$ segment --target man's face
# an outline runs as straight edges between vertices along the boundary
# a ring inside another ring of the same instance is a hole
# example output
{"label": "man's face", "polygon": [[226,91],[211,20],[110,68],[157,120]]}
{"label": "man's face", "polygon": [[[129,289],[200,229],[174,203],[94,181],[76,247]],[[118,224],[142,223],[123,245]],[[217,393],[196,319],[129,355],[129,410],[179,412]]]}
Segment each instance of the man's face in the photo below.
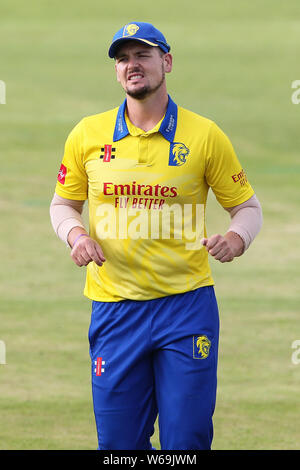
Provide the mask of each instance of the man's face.
{"label": "man's face", "polygon": [[172,66],[172,57],[170,53],[165,54],[157,47],[152,47],[145,44],[134,41],[130,41],[119,47],[116,56],[115,67],[118,80],[127,94],[133,98],[141,100],[152,94],[160,88],[165,82],[165,73],[171,72]]}

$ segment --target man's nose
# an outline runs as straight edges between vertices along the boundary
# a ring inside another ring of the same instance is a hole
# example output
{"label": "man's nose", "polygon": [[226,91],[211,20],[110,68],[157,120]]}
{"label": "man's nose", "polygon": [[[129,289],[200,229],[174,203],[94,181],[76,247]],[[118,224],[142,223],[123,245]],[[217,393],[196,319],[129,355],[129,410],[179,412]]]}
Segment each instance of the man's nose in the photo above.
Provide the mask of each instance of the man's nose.
{"label": "man's nose", "polygon": [[132,67],[133,69],[139,66],[139,61],[138,57],[134,56],[132,56],[128,58],[128,66],[131,70]]}

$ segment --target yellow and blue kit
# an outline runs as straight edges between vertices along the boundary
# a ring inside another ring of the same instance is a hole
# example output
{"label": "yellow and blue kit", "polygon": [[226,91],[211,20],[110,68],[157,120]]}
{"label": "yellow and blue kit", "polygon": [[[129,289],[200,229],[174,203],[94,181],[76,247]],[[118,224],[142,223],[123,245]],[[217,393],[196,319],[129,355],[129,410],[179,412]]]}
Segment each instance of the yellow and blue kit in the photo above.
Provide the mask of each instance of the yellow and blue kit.
{"label": "yellow and blue kit", "polygon": [[79,200],[89,199],[89,228],[91,237],[100,243],[107,262],[100,268],[93,262],[88,265],[86,283],[84,293],[89,299],[108,302],[126,299],[146,300],[184,292],[213,284],[207,251],[200,244],[200,239],[206,236],[205,219],[205,209],[208,191],[210,186],[222,207],[236,206],[248,200],[254,193],[228,139],[215,123],[178,106],[170,98],[165,117],[148,133],[133,126],[126,115],[126,101],[120,108],[85,118],[73,129],[67,140],[61,169],[55,192],[65,198]]}
{"label": "yellow and blue kit", "polygon": [[153,423],[159,413],[161,448],[170,449],[210,449],[212,437],[212,417],[215,404],[218,337],[218,311],[207,253],[199,241],[206,236],[205,211],[209,187],[223,207],[233,207],[246,201],[254,194],[230,141],[221,129],[212,121],[176,105],[169,96],[168,106],[164,117],[151,131],[146,132],[130,123],[126,111],[126,101],[118,108],[82,119],[71,132],[67,140],[55,192],[64,198],[89,201],[89,235],[98,242],[102,248],[106,261],[101,268],[92,262],[88,265],[84,294],[93,301],[92,318],[89,332],[94,405],[99,441],[99,449],[149,449]]}

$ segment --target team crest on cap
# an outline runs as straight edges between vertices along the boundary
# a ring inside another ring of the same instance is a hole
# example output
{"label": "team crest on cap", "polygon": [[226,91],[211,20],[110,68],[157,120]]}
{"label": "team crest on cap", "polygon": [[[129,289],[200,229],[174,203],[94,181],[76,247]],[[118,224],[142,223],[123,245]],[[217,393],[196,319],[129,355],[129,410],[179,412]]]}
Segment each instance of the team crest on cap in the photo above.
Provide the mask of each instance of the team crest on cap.
{"label": "team crest on cap", "polygon": [[169,162],[169,166],[179,166],[183,165],[186,161],[187,158],[190,153],[190,151],[185,145],[185,144],[178,142],[174,142],[170,144]]}
{"label": "team crest on cap", "polygon": [[193,336],[193,358],[196,359],[206,359],[209,355],[211,345],[211,341],[208,339],[206,335],[203,335],[199,336]]}
{"label": "team crest on cap", "polygon": [[123,36],[123,37],[127,37],[135,35],[138,30],[139,30],[139,26],[138,26],[135,24],[129,24],[124,27]]}

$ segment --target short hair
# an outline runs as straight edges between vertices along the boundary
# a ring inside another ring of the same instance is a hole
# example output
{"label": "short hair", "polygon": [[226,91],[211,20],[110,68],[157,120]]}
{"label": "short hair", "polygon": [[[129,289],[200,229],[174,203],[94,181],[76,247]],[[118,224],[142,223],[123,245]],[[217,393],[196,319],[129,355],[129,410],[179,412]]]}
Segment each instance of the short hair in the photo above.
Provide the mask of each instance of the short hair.
{"label": "short hair", "polygon": [[[127,44],[132,41],[130,39],[127,41],[125,41],[117,47],[114,58],[116,60],[120,47]],[[163,57],[166,53],[160,47],[152,46],[148,45],[148,46],[149,48],[153,48],[158,49],[158,51],[160,55],[160,57]],[[147,45],[147,44],[144,43],[144,45]]]}

